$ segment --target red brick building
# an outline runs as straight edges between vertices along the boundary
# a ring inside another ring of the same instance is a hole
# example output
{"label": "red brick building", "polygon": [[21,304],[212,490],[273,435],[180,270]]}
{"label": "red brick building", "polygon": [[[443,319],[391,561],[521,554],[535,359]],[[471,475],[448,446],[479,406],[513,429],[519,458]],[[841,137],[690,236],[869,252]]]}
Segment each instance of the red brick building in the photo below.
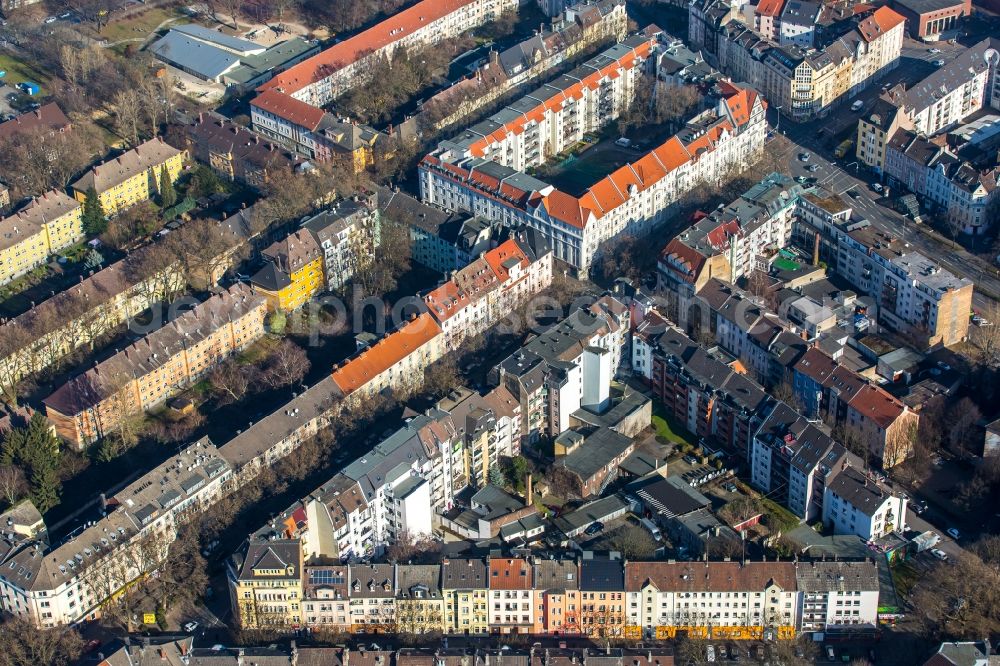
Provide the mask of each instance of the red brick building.
{"label": "red brick building", "polygon": [[928,40],[938,39],[944,33],[958,29],[960,17],[971,15],[971,0],[894,0],[894,9],[906,18],[908,32],[911,37]]}

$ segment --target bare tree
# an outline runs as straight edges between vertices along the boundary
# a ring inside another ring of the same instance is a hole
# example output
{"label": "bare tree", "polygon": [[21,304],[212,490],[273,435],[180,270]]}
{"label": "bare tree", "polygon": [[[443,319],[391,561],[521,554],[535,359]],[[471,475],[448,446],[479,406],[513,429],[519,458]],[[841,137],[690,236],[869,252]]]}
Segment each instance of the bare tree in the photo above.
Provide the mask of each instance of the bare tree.
{"label": "bare tree", "polygon": [[26,480],[24,474],[20,468],[12,465],[0,465],[0,494],[9,506],[13,506],[16,502],[22,498],[28,489]]}
{"label": "bare tree", "polygon": [[260,371],[255,365],[241,365],[236,359],[230,358],[213,367],[208,377],[210,383],[220,405],[225,405],[241,401],[261,380]]}
{"label": "bare tree", "polygon": [[654,105],[654,117],[657,123],[669,123],[671,130],[680,126],[696,112],[702,104],[704,99],[696,85],[683,85],[674,87],[658,86],[656,93]]}
{"label": "bare tree", "polygon": [[299,346],[290,340],[284,339],[278,345],[269,357],[264,368],[263,378],[273,389],[300,383],[308,372],[311,365],[305,351]]}
{"label": "bare tree", "polygon": [[0,625],[0,664],[7,666],[33,666],[39,664],[45,664],[51,666],[66,666],[76,662],[83,654],[84,642],[79,632],[63,628],[47,629],[39,629],[25,617],[15,616]]}
{"label": "bare tree", "polygon": [[989,368],[1000,368],[1000,304],[991,301],[979,314],[988,323],[985,325],[972,327],[970,338],[978,350],[978,361]]}
{"label": "bare tree", "polygon": [[130,146],[135,146],[139,144],[140,118],[142,110],[142,104],[139,93],[135,89],[127,88],[119,91],[109,103],[109,111],[114,117],[117,130]]}

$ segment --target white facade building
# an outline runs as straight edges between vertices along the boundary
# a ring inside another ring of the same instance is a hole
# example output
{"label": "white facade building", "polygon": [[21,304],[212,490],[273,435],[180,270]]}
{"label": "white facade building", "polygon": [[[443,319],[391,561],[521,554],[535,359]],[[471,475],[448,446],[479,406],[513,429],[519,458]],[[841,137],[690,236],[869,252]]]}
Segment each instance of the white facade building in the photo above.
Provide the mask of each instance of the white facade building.
{"label": "white facade building", "polygon": [[823,512],[823,523],[832,528],[834,534],[855,534],[866,540],[876,539],[896,531],[901,531],[905,523],[906,500],[893,494],[878,482],[857,469],[847,467],[835,475],[828,483],[824,491]]}

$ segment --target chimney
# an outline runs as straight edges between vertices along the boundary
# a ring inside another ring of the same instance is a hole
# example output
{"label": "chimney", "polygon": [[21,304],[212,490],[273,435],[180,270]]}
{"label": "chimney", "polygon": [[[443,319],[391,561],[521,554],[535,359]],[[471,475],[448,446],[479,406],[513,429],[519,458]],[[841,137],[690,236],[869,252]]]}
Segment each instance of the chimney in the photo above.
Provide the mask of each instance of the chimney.
{"label": "chimney", "polygon": [[527,474],[526,487],[526,506],[531,507],[533,504],[533,477],[531,473]]}

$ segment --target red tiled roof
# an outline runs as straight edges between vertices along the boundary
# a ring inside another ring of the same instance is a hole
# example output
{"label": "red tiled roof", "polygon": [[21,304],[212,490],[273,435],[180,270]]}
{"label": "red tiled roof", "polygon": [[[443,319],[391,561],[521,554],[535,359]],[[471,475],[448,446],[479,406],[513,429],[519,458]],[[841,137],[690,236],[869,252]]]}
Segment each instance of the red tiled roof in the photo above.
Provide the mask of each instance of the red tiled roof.
{"label": "red tiled roof", "polygon": [[888,429],[905,411],[905,406],[899,401],[880,387],[866,385],[860,389],[850,401],[848,405],[864,418],[871,420],[877,424],[882,430]]}
{"label": "red tiled roof", "polygon": [[360,388],[377,376],[403,359],[415,350],[421,347],[441,333],[441,329],[429,313],[425,312],[365,350],[333,371],[332,378],[345,396]]}
{"label": "red tiled roof", "polygon": [[683,273],[685,278],[692,283],[707,259],[700,252],[686,245],[677,238],[673,238],[661,253],[661,260],[666,260],[668,266]]}
{"label": "red tiled roof", "polygon": [[279,74],[258,89],[264,90],[281,88],[285,93],[292,93],[329,76],[344,67],[369,54],[408,37],[421,28],[471,3],[474,0],[423,0],[412,6],[395,13],[374,26],[307,59]]}
{"label": "red tiled roof", "polygon": [[325,112],[321,109],[308,104],[276,90],[266,90],[258,95],[252,100],[251,104],[263,110],[271,113],[296,125],[304,127],[312,131],[318,127],[324,116]]}
{"label": "red tiled roof", "polygon": [[533,585],[532,574],[532,568],[524,558],[491,558],[489,562],[490,567],[489,582],[489,590],[517,590],[532,589]]}

